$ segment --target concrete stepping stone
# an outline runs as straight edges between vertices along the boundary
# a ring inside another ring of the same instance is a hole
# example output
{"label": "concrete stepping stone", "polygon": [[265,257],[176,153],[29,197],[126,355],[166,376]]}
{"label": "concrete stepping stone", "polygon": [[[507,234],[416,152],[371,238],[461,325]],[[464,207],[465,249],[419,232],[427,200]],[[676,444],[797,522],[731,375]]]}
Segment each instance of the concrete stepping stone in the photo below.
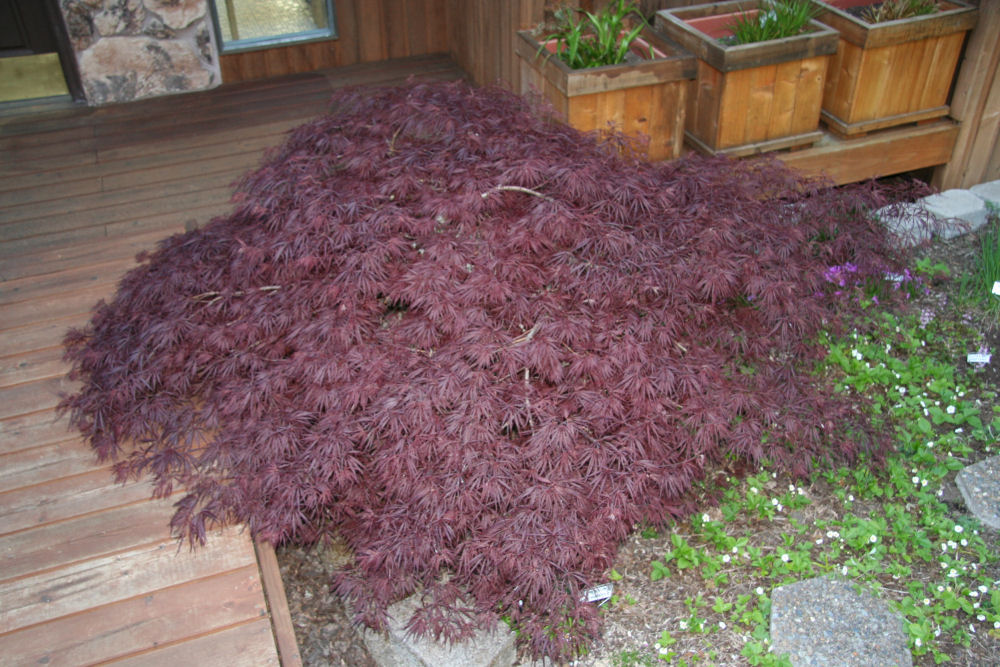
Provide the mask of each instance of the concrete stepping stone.
{"label": "concrete stepping stone", "polygon": [[794,667],[911,667],[912,659],[902,618],[891,610],[886,603],[868,594],[857,594],[850,583],[827,576],[805,580],[777,588],[773,592],[770,624],[772,651],[779,655],[787,652]]}
{"label": "concrete stepping stone", "polygon": [[956,477],[956,483],[970,512],[984,524],[1000,531],[1000,456],[995,456],[961,470]]}
{"label": "concrete stepping stone", "polygon": [[405,623],[420,605],[419,596],[414,595],[388,607],[389,620],[388,632],[384,634],[368,630],[361,631],[363,640],[373,660],[381,667],[510,667],[516,660],[516,636],[504,623],[498,623],[493,633],[480,630],[470,639],[453,645],[437,642],[429,638],[415,638],[407,633]]}

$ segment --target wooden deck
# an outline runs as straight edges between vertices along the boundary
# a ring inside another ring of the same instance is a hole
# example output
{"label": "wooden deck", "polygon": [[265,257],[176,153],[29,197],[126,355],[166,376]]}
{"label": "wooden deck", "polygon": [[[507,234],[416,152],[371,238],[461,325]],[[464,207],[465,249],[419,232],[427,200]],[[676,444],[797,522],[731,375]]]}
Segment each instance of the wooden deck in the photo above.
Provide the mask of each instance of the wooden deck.
{"label": "wooden deck", "polygon": [[222,87],[212,91],[100,109],[32,109],[31,115],[0,115],[0,665],[111,663],[125,665],[296,665],[299,661],[273,551],[254,545],[246,533],[234,528],[211,535],[204,549],[179,548],[166,529],[172,500],[151,501],[149,483],[114,484],[108,469],[97,464],[88,447],[55,412],[59,392],[71,390],[60,345],[67,327],[83,325],[94,302],[112,295],[119,277],[134,264],[133,256],[162,238],[229,210],[230,183],[257,164],[264,150],[279,143],[287,130],[322,112],[333,88],[350,84],[393,84],[415,75],[443,79],[461,78],[462,72],[446,57],[426,56]]}

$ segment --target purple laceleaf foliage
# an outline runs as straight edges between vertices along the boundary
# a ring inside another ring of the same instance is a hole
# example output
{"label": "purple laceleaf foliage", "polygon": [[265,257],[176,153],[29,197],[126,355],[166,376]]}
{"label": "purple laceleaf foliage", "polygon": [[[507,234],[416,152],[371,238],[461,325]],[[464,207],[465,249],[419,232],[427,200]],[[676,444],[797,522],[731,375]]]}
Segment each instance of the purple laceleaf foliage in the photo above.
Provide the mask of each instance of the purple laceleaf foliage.
{"label": "purple laceleaf foliage", "polygon": [[399,88],[338,91],[329,114],[300,127],[240,184],[232,213],[166,241],[123,279],[113,301],[98,305],[88,326],[67,335],[67,356],[84,386],[63,404],[102,458],[115,460],[120,479],[150,474],[160,495],[185,488],[171,526],[195,543],[217,522],[244,522],[262,540],[310,542],[337,535],[353,549],[354,561],[334,582],[363,622],[380,627],[389,603],[422,589],[424,606],[409,620],[412,631],[455,640],[503,616],[516,624],[534,655],[569,656],[600,629],[597,607],[578,598],[611,565],[617,545],[639,523],[661,524],[695,509],[691,486],[715,466],[755,466],[765,460],[794,473],[884,447],[852,404],[809,374],[820,352],[813,335],[836,322],[853,303],[815,297],[832,289],[823,271],[849,263],[862,276],[898,269],[898,258],[867,212],[886,203],[886,193],[871,185],[837,189],[798,177],[775,162],[694,157],[654,166],[622,153],[623,140],[580,135],[506,92],[457,84],[414,84]]}

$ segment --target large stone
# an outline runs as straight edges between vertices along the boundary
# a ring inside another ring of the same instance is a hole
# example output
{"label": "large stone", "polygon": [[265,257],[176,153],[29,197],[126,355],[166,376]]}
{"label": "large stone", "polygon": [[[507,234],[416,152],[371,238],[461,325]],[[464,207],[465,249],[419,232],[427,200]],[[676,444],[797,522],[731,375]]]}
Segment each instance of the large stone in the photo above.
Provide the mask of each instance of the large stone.
{"label": "large stone", "polygon": [[936,233],[940,233],[939,222],[935,216],[920,202],[889,205],[876,211],[875,216],[902,247],[914,246],[930,240]]}
{"label": "large stone", "polygon": [[216,83],[215,73],[202,62],[192,45],[178,41],[161,41],[146,37],[111,37],[102,39],[81,54],[79,61],[81,75],[89,102],[95,105],[127,101],[166,94],[207,88]]}
{"label": "large stone", "polygon": [[362,636],[372,658],[381,667],[508,667],[516,661],[515,634],[500,622],[492,633],[480,630],[469,640],[451,646],[426,638],[415,638],[407,633],[405,624],[420,605],[419,595],[414,595],[388,607],[389,618],[387,634],[364,629]]}
{"label": "large stone", "polygon": [[794,667],[911,667],[912,659],[902,618],[893,612],[886,603],[868,594],[856,594],[850,583],[829,577],[819,577],[776,588],[773,593],[770,624],[772,651],[778,655],[787,653]]}
{"label": "large stone", "polygon": [[81,52],[91,46],[97,37],[97,31],[94,25],[93,16],[96,7],[101,7],[100,2],[95,6],[92,0],[64,0],[61,5],[61,9],[71,43],[75,52]]}
{"label": "large stone", "polygon": [[142,0],[148,10],[158,15],[168,27],[178,30],[188,27],[195,21],[204,17],[207,11],[207,0]]}
{"label": "large stone", "polygon": [[976,185],[970,188],[971,192],[988,204],[1000,209],[1000,179]]}
{"label": "large stone", "polygon": [[985,224],[987,217],[987,210],[983,200],[967,190],[953,189],[923,198],[923,203],[931,213],[943,221],[952,223],[964,228],[968,231],[973,231]]}
{"label": "large stone", "polygon": [[956,483],[970,512],[982,522],[996,530],[1000,531],[1000,456],[996,456],[967,467],[960,471],[956,477]]}
{"label": "large stone", "polygon": [[128,35],[135,35],[140,33],[145,19],[145,11],[140,0],[113,0],[105,3],[104,10],[93,14],[93,24],[101,36]]}

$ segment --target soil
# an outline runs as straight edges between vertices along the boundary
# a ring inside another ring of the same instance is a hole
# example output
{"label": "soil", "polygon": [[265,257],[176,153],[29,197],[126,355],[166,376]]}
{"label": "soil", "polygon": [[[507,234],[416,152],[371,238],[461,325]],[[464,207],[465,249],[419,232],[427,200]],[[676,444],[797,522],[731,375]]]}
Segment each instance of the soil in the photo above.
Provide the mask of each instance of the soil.
{"label": "soil", "polygon": [[[700,593],[712,597],[701,574],[674,570],[669,578],[653,582],[650,578],[651,562],[670,548],[669,536],[651,536],[647,530],[645,537],[637,531],[621,547],[614,568],[623,577],[614,584],[619,603],[606,605],[603,637],[577,665],[597,667],[631,664],[649,664],[640,657],[655,655],[655,643],[664,628],[676,629],[680,621],[689,615],[683,601]],[[375,664],[351,624],[340,600],[328,590],[333,571],[350,557],[338,547],[315,549],[289,545],[278,549],[278,558],[303,663],[308,667],[332,665],[367,667]],[[939,281],[915,307],[934,307],[939,317],[966,318],[980,332],[981,340],[967,342],[968,352],[976,352],[980,344],[995,352],[993,363],[975,371],[988,383],[984,386],[1000,387],[1000,325],[995,314],[964,311],[956,298],[959,277],[970,272],[980,243],[975,233],[947,241],[938,241],[917,253],[947,265],[952,279]],[[677,657],[704,664],[748,665],[740,653],[748,637],[735,629],[729,628],[706,635],[675,633]],[[779,546],[790,517],[808,525],[819,519],[835,519],[840,503],[823,480],[803,489],[812,502],[807,507],[769,522],[748,520],[747,524],[765,544]],[[945,645],[951,665],[980,666],[1000,662],[1000,632],[973,634],[970,646]],[[732,578],[727,586],[726,599],[753,592],[760,583],[751,577]],[[956,518],[966,512],[960,493],[951,478],[942,496]],[[922,569],[914,562],[914,576],[930,581],[940,579],[934,562]],[[888,593],[903,586],[886,574],[881,582]],[[983,533],[987,543],[1000,544],[1000,534],[987,530]],[[934,663],[929,654],[914,658],[914,665],[929,666]],[[713,625],[726,617],[707,609],[704,614]],[[1000,564],[990,564],[990,579],[1000,582]],[[779,477],[772,481],[777,489],[785,489],[790,481]],[[862,517],[867,510],[855,503],[854,512]],[[713,519],[721,518],[717,509],[707,511]]]}

